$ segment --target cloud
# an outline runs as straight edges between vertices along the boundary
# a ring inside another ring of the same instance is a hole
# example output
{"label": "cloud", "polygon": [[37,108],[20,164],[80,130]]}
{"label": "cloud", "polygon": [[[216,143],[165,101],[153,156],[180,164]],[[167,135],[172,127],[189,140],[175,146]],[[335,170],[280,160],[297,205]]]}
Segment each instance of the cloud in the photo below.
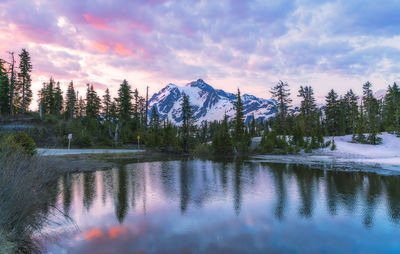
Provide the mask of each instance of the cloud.
{"label": "cloud", "polygon": [[[387,79],[398,79],[398,68],[395,63],[399,61],[400,39],[400,1],[390,0],[384,2],[357,0],[353,1],[337,0],[332,1],[300,0],[260,1],[221,0],[185,1],[159,0],[71,1],[64,0],[54,1],[47,0],[27,1],[20,0],[8,1],[0,0],[0,57],[7,57],[6,50],[18,50],[25,46],[31,53],[37,82],[51,75],[65,83],[72,79],[80,85],[88,81],[97,84],[107,84],[112,90],[120,84],[112,84],[112,80],[120,80],[130,77],[135,84],[165,82],[185,83],[200,77],[215,81],[218,88],[229,90],[233,80],[238,84],[252,84],[246,86],[244,92],[256,93],[280,79],[295,80],[308,80],[313,86],[313,76],[318,77],[328,74],[335,80],[337,74],[353,79],[367,79],[373,77],[381,83],[382,88],[386,87]],[[106,85],[98,85],[98,89],[104,89]],[[390,39],[392,45],[383,45]]]}

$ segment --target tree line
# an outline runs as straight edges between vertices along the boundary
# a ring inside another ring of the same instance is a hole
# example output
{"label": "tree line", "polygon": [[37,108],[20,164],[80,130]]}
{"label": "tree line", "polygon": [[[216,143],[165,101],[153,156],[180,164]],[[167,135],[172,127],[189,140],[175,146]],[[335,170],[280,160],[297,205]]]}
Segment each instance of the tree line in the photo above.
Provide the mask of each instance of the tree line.
{"label": "tree line", "polygon": [[31,77],[32,67],[30,55],[26,49],[22,49],[19,55],[19,63],[15,60],[14,52],[9,52],[10,57],[9,62],[0,58],[0,115],[6,115],[23,114],[27,111],[32,100],[32,94],[31,85],[32,81]]}
{"label": "tree line", "polygon": [[[40,120],[50,124],[45,130],[35,130],[32,134],[40,144],[44,139],[55,136],[61,145],[66,144],[66,134],[73,133],[73,144],[83,147],[92,146],[108,146],[136,144],[138,140],[147,147],[162,151],[188,153],[241,154],[249,153],[252,137],[261,137],[261,143],[256,149],[263,153],[295,153],[303,150],[309,153],[313,149],[330,146],[334,149],[334,139],[328,141],[324,140],[324,136],[335,136],[352,134],[352,142],[372,144],[380,144],[379,132],[386,131],[400,135],[400,91],[397,84],[389,85],[385,96],[380,99],[374,97],[371,82],[366,82],[363,86],[363,94],[359,97],[351,89],[341,97],[332,88],[326,97],[324,106],[318,108],[312,86],[300,86],[297,96],[301,99],[300,106],[295,108],[292,105],[291,92],[287,83],[279,81],[270,91],[276,102],[276,116],[266,120],[258,120],[253,116],[250,122],[245,122],[241,94],[239,88],[236,94],[235,115],[230,119],[226,114],[222,121],[195,123],[192,107],[188,96],[184,94],[181,103],[181,122],[179,126],[173,124],[167,119],[160,119],[156,105],[148,109],[148,98],[140,95],[137,89],[133,89],[126,79],[119,86],[117,97],[112,98],[108,87],[101,99],[92,85],[87,84],[86,94],[80,95],[75,89],[73,81],[70,82],[65,95],[60,87],[60,83],[51,78],[43,84],[38,95],[38,113]],[[15,71],[14,62],[0,61],[0,111],[2,115],[25,114],[32,98],[30,74],[32,70],[29,54],[24,48],[20,55],[19,72]]]}

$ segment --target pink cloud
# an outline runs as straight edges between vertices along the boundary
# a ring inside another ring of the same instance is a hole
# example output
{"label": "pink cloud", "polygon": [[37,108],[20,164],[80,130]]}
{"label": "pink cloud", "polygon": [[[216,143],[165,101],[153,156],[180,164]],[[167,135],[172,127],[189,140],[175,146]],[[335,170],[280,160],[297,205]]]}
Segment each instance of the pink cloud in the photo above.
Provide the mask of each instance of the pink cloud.
{"label": "pink cloud", "polygon": [[109,46],[106,45],[99,42],[94,42],[96,41],[92,42],[93,46],[99,51],[103,53],[109,50]]}
{"label": "pink cloud", "polygon": [[104,19],[94,15],[87,13],[83,14],[82,16],[85,18],[86,22],[95,27],[99,29],[104,29],[102,30],[109,29],[108,25],[109,21],[108,19]]}
{"label": "pink cloud", "polygon": [[116,43],[115,46],[115,50],[118,54],[123,55],[130,55],[133,53],[128,49],[124,46],[124,45],[120,43]]}

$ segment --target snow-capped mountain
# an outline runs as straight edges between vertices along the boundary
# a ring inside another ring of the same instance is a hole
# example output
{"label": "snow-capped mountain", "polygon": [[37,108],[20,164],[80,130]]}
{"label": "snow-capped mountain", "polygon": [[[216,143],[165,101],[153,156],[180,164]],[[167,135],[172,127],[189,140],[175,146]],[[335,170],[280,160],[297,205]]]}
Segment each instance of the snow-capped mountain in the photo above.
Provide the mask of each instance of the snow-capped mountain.
{"label": "snow-capped mountain", "polygon": [[[235,94],[229,93],[219,89],[215,89],[200,78],[182,87],[171,84],[168,85],[158,92],[153,95],[149,101],[149,115],[151,115],[152,108],[155,107],[161,119],[168,119],[174,123],[179,124],[181,121],[181,105],[184,93],[189,96],[190,103],[193,110],[193,115],[197,124],[206,121],[222,120],[225,112],[230,119],[235,113],[234,102],[237,100]],[[256,120],[266,119],[274,115],[276,111],[276,101],[272,99],[266,99],[258,98],[252,95],[244,94],[241,96],[243,104],[246,123],[251,120],[253,113]]]}

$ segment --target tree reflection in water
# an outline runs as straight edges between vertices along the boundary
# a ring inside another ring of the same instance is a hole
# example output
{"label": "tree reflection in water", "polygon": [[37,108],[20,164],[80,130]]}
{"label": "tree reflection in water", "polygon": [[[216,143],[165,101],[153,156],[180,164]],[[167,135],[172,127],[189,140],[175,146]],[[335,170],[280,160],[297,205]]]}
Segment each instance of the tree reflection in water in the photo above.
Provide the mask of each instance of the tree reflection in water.
{"label": "tree reflection in water", "polygon": [[[300,230],[299,225],[317,225],[321,227],[326,223],[349,223],[357,223],[368,232],[372,232],[377,226],[380,230],[400,224],[400,191],[399,176],[391,175],[380,175],[370,172],[350,172],[312,168],[303,165],[285,164],[276,164],[238,160],[232,161],[186,160],[136,163],[124,165],[108,170],[96,172],[87,172],[62,176],[62,205],[65,213],[69,214],[81,204],[100,231],[107,224],[117,226],[109,235],[114,235],[118,232],[130,232],[138,237],[150,237],[152,230],[174,237],[171,232],[187,239],[196,239],[199,235],[188,236],[206,224],[209,228],[200,234],[205,239],[214,232],[218,232],[218,237],[227,237],[226,234],[244,234],[241,239],[251,239],[249,227],[265,227],[267,231],[288,229],[288,232]],[[95,230],[91,234],[106,237],[107,233],[100,234]],[[109,218],[110,207],[115,223]],[[171,242],[184,240],[169,238]],[[84,217],[87,215],[78,213],[77,216]],[[265,214],[265,207],[271,212]],[[236,227],[232,232],[229,227]],[[297,232],[300,236],[304,232]],[[309,224],[296,224],[301,222]]]}

